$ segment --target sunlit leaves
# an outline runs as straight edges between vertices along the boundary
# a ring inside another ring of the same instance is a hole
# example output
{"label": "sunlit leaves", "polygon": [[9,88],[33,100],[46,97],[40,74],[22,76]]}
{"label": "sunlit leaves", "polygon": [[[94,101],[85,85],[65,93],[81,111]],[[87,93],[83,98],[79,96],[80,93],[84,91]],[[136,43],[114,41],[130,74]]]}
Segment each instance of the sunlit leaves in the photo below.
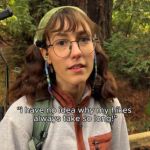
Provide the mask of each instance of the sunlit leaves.
{"label": "sunlit leaves", "polygon": [[[114,6],[118,6],[117,9],[114,9],[113,14],[113,21],[114,25],[113,27],[114,31],[120,30],[123,32],[128,32],[127,34],[135,33],[138,32],[142,32],[146,33],[150,32],[150,28],[149,28],[146,26],[150,24],[150,1],[148,0],[115,0],[114,2]],[[124,29],[129,28],[130,28],[130,31]],[[137,27],[140,25],[140,28]]]}

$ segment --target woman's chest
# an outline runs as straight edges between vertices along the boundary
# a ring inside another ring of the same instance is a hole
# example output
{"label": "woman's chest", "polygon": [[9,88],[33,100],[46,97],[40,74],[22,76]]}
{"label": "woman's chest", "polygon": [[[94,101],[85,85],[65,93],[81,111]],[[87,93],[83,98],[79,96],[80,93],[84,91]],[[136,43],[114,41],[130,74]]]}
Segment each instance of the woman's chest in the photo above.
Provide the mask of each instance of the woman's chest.
{"label": "woman's chest", "polygon": [[62,109],[61,108],[57,102],[55,102],[54,105],[56,109],[54,116],[55,119],[54,122],[50,123],[47,139],[46,140],[43,148],[44,150],[48,149],[55,150],[59,149],[64,150],[99,150],[97,149],[105,150],[109,150],[111,145],[111,139],[112,137],[111,132],[111,128],[110,123],[107,122],[105,118],[108,117],[102,113],[98,113],[93,109],[97,109],[98,107],[97,105],[91,102],[91,104],[85,109],[80,110],[78,111],[74,111],[73,109],[67,112],[58,110],[58,109]]}

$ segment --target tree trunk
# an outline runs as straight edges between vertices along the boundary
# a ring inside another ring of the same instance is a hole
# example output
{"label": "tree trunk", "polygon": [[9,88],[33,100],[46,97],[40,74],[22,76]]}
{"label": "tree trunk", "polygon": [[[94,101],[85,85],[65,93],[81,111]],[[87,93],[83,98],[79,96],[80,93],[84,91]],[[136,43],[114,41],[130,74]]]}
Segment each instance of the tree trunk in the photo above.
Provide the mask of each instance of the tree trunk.
{"label": "tree trunk", "polygon": [[111,34],[111,30],[112,14],[112,8],[113,4],[112,0],[79,0],[73,1],[75,0],[57,0],[59,1],[59,5],[70,5],[77,6],[84,10],[92,20],[100,26],[101,30],[101,35],[102,40],[106,40],[106,39],[110,38]]}

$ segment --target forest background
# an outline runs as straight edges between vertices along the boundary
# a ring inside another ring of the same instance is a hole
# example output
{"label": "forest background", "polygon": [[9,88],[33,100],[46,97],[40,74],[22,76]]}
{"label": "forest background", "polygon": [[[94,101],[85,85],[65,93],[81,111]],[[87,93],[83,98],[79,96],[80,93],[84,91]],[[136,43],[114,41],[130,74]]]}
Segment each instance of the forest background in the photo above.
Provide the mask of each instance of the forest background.
{"label": "forest background", "polygon": [[[110,63],[109,66],[116,78],[118,85],[118,96],[123,107],[127,108],[131,107],[133,113],[124,115],[126,115],[129,133],[133,133],[145,131],[150,131],[150,0],[77,0],[76,1],[70,0],[42,0],[44,1],[36,0],[0,0],[0,12],[9,6],[13,11],[14,15],[8,19],[0,21],[0,46],[1,52],[6,59],[9,67],[10,80],[11,85],[20,71],[24,62],[24,57],[25,51],[29,45],[33,43],[33,38],[38,24],[43,15],[49,10],[54,7],[64,5],[71,5],[78,6],[88,13],[91,19],[101,27],[101,40],[104,50],[108,54]],[[5,100],[6,86],[5,88],[6,82],[5,65],[0,57],[0,105],[2,105]]]}

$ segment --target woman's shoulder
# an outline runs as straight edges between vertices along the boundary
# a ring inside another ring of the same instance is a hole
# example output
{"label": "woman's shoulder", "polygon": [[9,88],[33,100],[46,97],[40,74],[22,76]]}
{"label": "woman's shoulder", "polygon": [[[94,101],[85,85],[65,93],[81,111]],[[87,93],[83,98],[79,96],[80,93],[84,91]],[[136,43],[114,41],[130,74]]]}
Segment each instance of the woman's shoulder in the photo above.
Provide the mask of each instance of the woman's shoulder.
{"label": "woman's shoulder", "polygon": [[33,132],[30,130],[32,130],[31,126],[33,125],[33,115],[31,113],[25,112],[25,109],[31,109],[29,108],[33,109],[32,108],[27,102],[27,98],[24,96],[20,98],[11,105],[7,111],[2,121],[6,122],[10,122],[8,123],[11,124],[19,128],[23,128],[25,130],[29,133]]}
{"label": "woman's shoulder", "polygon": [[121,104],[118,98],[116,97],[114,98],[113,99],[112,105],[115,106],[113,107],[120,106],[121,108]]}
{"label": "woman's shoulder", "polygon": [[18,99],[13,103],[12,102],[11,108],[12,106],[23,105],[28,105],[26,96],[23,96]]}
{"label": "woman's shoulder", "polygon": [[11,115],[25,114],[24,113],[24,108],[29,108],[33,107],[28,104],[26,96],[22,96],[22,97],[15,101],[9,108],[6,113],[6,116]]}

